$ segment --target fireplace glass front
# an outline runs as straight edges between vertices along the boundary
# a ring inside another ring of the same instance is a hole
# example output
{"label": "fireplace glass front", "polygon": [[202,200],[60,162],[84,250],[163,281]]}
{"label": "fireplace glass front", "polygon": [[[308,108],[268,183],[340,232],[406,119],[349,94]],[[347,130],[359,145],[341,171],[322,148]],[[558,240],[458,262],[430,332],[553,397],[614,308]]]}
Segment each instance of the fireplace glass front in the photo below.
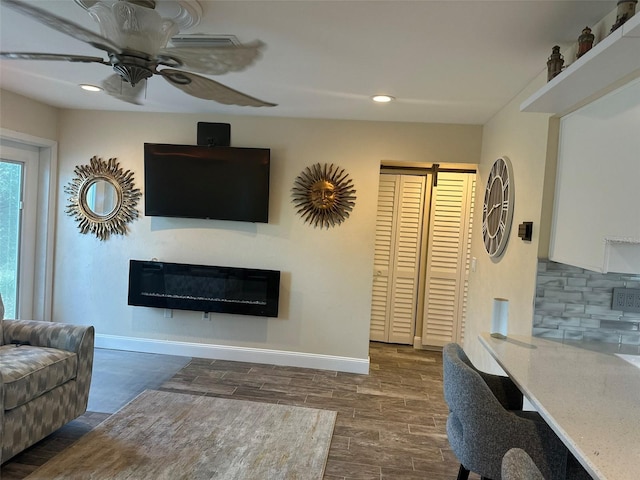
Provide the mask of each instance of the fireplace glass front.
{"label": "fireplace glass front", "polygon": [[238,314],[258,316],[278,317],[280,271],[214,266],[196,265],[148,261],[130,260],[128,304],[136,306]]}

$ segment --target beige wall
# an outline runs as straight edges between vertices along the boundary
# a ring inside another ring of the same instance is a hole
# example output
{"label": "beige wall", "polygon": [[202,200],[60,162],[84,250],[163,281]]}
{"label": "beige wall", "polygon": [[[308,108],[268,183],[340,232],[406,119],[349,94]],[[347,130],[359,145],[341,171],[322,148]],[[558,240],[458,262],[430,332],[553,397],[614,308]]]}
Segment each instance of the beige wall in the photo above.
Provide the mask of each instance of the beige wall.
{"label": "beige wall", "polygon": [[[545,217],[544,226],[541,230],[543,195],[545,188],[545,171],[549,182],[553,183],[554,173],[546,170],[548,152],[553,154],[553,148],[548,148],[549,114],[523,113],[518,110],[521,102],[542,86],[546,79],[546,71],[507,105],[484,126],[483,141],[476,202],[481,206],[488,172],[496,157],[505,156],[510,158],[514,170],[515,208],[509,242],[502,257],[497,262],[490,259],[484,249],[481,235],[474,235],[472,242],[472,256],[477,257],[477,268],[470,276],[467,328],[464,347],[474,362],[481,368],[495,371],[496,367],[477,339],[479,333],[490,330],[493,298],[500,297],[509,299],[508,331],[512,334],[531,334],[539,242],[548,246],[548,222]],[[531,242],[523,242],[517,235],[518,225],[525,221],[533,221],[533,238]],[[475,225],[481,225],[482,208],[476,208]],[[544,195],[552,195],[552,189]]]}
{"label": "beige wall", "polygon": [[[5,91],[2,98],[2,127],[55,138],[59,129],[59,187],[54,286],[53,320],[95,324],[98,333],[142,338],[243,346],[361,358],[368,356],[369,309],[378,169],[382,160],[453,163],[480,163],[478,199],[481,203],[487,171],[497,156],[506,155],[512,160],[515,175],[516,207],[509,243],[502,259],[496,264],[489,259],[478,234],[473,238],[472,255],[477,258],[477,270],[471,273],[466,342],[465,346],[474,361],[488,370],[496,368],[476,340],[479,333],[489,329],[493,297],[510,298],[510,333],[531,332],[537,250],[546,251],[548,232],[540,229],[542,203],[549,205],[550,190],[543,200],[543,189],[553,182],[553,169],[545,170],[546,157],[553,158],[553,145],[547,145],[548,115],[518,112],[521,101],[545,83],[543,74],[484,126],[339,121],[191,115],[123,113],[58,110]],[[86,163],[94,155],[118,158],[123,168],[134,171],[137,186],[143,190],[143,142],[195,143],[197,121],[231,122],[233,145],[272,148],[271,220],[268,225],[181,219],[141,218],[132,224],[130,234],[103,242],[78,232],[75,222],[63,213],[67,198],[62,189],[72,177],[74,165]],[[161,310],[126,306],[128,259],[152,259],[275,269],[283,271],[281,318],[271,319],[214,314],[211,321],[203,321],[199,312],[175,312],[172,319],[165,319]],[[336,163],[347,169],[355,183],[357,202],[350,219],[337,229],[319,230],[302,223],[293,210],[289,194],[294,179],[305,167],[316,162]],[[529,244],[517,238],[517,225],[523,221],[534,221],[534,240]],[[476,225],[481,223],[481,209],[477,209]]]}
{"label": "beige wall", "polygon": [[[223,117],[181,114],[145,114],[66,110],[60,113],[59,158],[59,197],[56,245],[53,317],[56,321],[94,324],[98,334],[291,351],[367,359],[372,271],[379,168],[381,160],[418,162],[479,163],[482,130],[481,126],[341,121],[250,117]],[[270,147],[272,156],[270,222],[266,224],[142,217],[133,223],[129,235],[102,242],[90,236],[80,234],[73,219],[62,213],[67,200],[61,189],[72,179],[74,166],[87,163],[93,155],[104,158],[117,157],[123,168],[134,171],[136,185],[143,191],[143,142],[195,144],[197,121],[232,123],[232,146]],[[173,318],[164,318],[162,310],[127,306],[128,259],[149,259],[282,270],[280,317],[275,319],[213,314],[211,321],[202,320],[202,313],[175,311]],[[355,184],[357,200],[351,217],[339,227],[321,230],[308,226],[296,215],[290,198],[294,178],[307,166],[317,163],[334,163],[346,169]]]}
{"label": "beige wall", "polygon": [[58,119],[59,111],[58,109],[6,90],[0,90],[0,127],[17,132],[51,140],[57,140],[58,132]]}

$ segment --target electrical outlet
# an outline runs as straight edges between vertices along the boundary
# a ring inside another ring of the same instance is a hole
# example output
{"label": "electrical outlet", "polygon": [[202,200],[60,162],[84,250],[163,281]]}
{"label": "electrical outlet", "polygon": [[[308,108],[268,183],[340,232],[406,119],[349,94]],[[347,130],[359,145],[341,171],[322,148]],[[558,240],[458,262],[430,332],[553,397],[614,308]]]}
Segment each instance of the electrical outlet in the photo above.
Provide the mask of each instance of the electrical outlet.
{"label": "electrical outlet", "polygon": [[640,289],[628,288],[614,288],[613,294],[612,309],[627,312],[640,313]]}

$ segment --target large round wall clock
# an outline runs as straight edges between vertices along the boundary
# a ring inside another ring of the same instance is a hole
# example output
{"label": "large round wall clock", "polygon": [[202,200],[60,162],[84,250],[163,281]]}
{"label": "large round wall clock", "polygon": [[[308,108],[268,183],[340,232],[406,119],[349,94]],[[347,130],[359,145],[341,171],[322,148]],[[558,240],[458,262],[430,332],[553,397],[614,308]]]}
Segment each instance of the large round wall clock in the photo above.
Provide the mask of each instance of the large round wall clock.
{"label": "large round wall clock", "polygon": [[514,204],[514,196],[513,173],[511,162],[507,157],[500,157],[494,163],[488,175],[483,205],[482,224],[482,231],[484,246],[490,257],[496,258],[502,255],[507,244],[512,223]]}

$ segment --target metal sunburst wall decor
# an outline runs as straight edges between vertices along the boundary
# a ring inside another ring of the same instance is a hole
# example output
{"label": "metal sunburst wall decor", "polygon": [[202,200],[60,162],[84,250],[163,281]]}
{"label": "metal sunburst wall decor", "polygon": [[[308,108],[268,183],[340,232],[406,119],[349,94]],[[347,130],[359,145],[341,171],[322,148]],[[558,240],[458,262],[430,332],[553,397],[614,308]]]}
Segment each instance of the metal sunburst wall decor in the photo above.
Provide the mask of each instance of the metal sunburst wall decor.
{"label": "metal sunburst wall decor", "polygon": [[134,188],[133,173],[128,170],[123,172],[115,158],[111,158],[106,162],[100,158],[93,156],[88,165],[80,165],[75,167],[74,172],[76,176],[65,186],[64,191],[70,195],[66,213],[76,219],[81,233],[93,233],[101,240],[105,240],[112,234],[123,235],[127,233],[127,224],[137,218],[139,214],[136,208],[137,203],[141,195],[140,189]]}
{"label": "metal sunburst wall decor", "polygon": [[348,218],[355,204],[356,197],[352,182],[345,170],[332,164],[330,166],[326,164],[322,165],[318,163],[306,168],[296,179],[292,190],[293,202],[297,210],[304,220],[315,227],[325,228],[333,227],[340,224]]}

